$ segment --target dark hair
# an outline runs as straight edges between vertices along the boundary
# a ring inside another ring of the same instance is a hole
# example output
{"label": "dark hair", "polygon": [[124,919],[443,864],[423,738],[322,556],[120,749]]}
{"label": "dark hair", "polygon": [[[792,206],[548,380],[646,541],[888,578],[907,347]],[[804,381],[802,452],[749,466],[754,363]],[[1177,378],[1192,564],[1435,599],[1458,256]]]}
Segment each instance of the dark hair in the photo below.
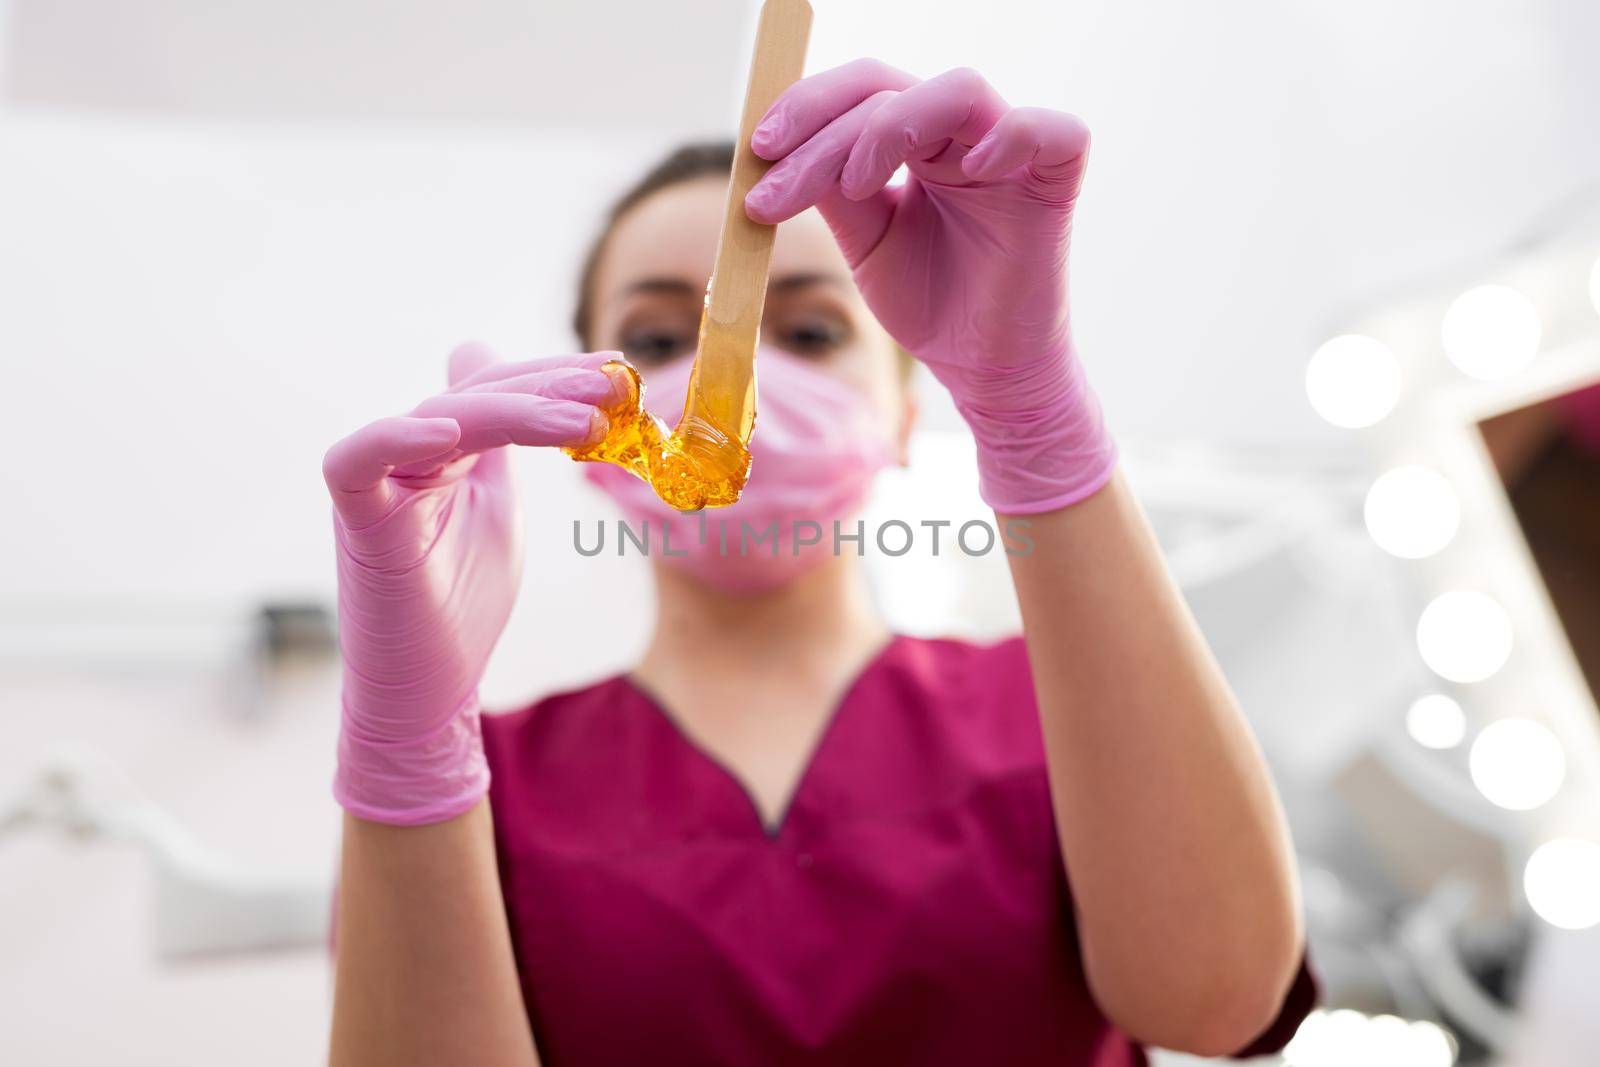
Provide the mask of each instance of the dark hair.
{"label": "dark hair", "polygon": [[[622,216],[639,203],[659,191],[683,183],[709,177],[725,178],[731,172],[736,148],[731,139],[687,143],[673,150],[626,190],[610,207],[599,231],[587,250],[579,277],[577,295],[572,321],[574,331],[583,349],[592,349],[593,288],[599,262],[609,238]],[[895,341],[894,346],[901,382],[909,381],[917,362]]]}
{"label": "dark hair", "polygon": [[592,292],[598,265],[606,243],[621,217],[640,202],[657,192],[669,187],[706,177],[726,177],[731,171],[735,154],[734,141],[728,139],[685,144],[675,149],[648,171],[612,204],[597,235],[587,251],[579,277],[577,298],[572,321],[574,330],[585,350],[592,346],[591,337],[593,306]]}

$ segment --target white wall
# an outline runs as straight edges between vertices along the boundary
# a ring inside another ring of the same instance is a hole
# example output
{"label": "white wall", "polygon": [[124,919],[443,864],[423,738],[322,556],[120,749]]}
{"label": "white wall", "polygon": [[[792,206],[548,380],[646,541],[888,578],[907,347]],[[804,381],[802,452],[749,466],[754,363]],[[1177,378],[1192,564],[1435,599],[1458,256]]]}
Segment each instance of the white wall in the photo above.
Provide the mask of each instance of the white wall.
{"label": "white wall", "polygon": [[563,325],[569,265],[602,181],[614,180],[638,142],[621,149],[578,141],[444,134],[248,128],[16,117],[7,121],[1,159],[0,230],[8,235],[0,280],[7,304],[1,327],[14,407],[6,433],[31,461],[8,466],[6,489],[31,519],[7,557],[6,588],[41,594],[56,590],[223,592],[321,586],[326,533],[318,468],[324,447],[365,420],[409,406],[442,386],[444,354],[459,339],[481,335],[518,354],[572,349]]}

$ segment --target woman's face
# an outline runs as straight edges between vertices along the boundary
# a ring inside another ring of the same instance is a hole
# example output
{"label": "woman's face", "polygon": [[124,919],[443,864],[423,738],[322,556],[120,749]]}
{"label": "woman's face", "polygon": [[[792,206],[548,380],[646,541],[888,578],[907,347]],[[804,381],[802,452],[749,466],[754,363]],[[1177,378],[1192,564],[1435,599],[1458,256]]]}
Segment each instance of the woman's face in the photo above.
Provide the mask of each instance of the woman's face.
{"label": "woman's face", "polygon": [[[648,381],[653,368],[694,355],[707,280],[712,272],[726,197],[726,182],[707,178],[677,184],[651,195],[626,212],[611,232],[595,273],[593,343],[596,350],[621,350]],[[911,418],[910,391],[903,379],[892,341],[870,313],[852,282],[850,271],[824,220],[813,209],[783,224],[777,232],[761,330],[761,343],[787,351],[861,390],[893,425],[902,453]]]}

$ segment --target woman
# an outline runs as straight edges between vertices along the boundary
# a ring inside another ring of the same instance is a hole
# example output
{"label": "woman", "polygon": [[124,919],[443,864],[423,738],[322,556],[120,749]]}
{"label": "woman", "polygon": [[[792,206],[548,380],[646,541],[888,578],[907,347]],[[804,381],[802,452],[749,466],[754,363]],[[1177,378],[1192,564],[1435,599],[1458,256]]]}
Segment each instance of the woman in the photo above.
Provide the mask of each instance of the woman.
{"label": "woman", "polygon": [[850,518],[878,469],[901,455],[913,412],[896,353],[903,348],[948,387],[979,445],[980,489],[1002,524],[1026,522],[1031,549],[1009,557],[1027,639],[983,646],[891,636],[867,599],[850,546],[725,553],[613,467],[584,468],[631,515],[670,527],[680,554],[654,556],[659,618],[635,670],[507,716],[478,716],[476,683],[512,605],[520,557],[504,445],[579,445],[598,439],[619,385],[603,364],[621,351],[640,367],[655,401],[681,396],[722,209],[727,151],[678,153],[620,203],[585,272],[576,326],[590,354],[501,364],[473,345],[452,355],[449,390],[334,445],[324,467],[335,501],[345,682],[337,796],[346,808],[332,1052],[335,1064],[398,1063],[1142,1063],[1142,1043],[1213,1055],[1279,1047],[1310,1006],[1292,854],[1273,788],[1253,742],[1128,490],[1069,338],[1066,248],[1089,137],[1074,117],[1008,105],[970,69],[923,81],[867,59],[802,80],[782,95],[753,134],[752,149],[775,164],[745,201],[751,217],[779,228],[759,362],[761,412],[747,497],[725,514],[791,530]]}

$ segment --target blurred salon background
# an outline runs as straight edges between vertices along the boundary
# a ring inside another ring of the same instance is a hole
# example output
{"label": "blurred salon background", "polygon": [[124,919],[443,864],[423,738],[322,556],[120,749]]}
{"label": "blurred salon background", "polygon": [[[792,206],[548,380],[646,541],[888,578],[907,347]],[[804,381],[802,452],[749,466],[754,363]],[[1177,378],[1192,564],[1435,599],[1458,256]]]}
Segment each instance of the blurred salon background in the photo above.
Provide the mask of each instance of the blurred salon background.
{"label": "blurred salon background", "polygon": [[[391,0],[0,0],[0,358],[4,358],[0,524],[0,1063],[285,1065],[322,1059],[329,1006],[326,925],[339,817],[329,792],[337,717],[330,520],[319,460],[332,440],[437,389],[449,348],[475,337],[519,357],[568,351],[577,259],[609,198],[662,151],[688,137],[732,135],[752,37],[754,4]],[[1072,110],[1088,119],[1096,144],[1074,236],[1074,312],[1080,347],[1177,573],[1270,757],[1300,848],[1312,951],[1328,997],[1285,1054],[1292,1067],[1586,1067],[1600,1043],[1600,200],[1600,7],[1589,0],[1070,0],[816,0],[810,71],[869,54],[925,77],[957,65],[977,67],[1012,101]],[[519,454],[528,519],[526,587],[484,687],[488,706],[507,708],[627,666],[649,619],[642,559],[577,554],[571,524],[612,514],[559,454]],[[897,559],[867,553],[890,620],[915,633],[1002,634],[1017,623],[1002,559],[919,550]],[[946,400],[928,381],[913,466],[888,478],[873,508],[884,518],[980,517],[968,449]]]}

